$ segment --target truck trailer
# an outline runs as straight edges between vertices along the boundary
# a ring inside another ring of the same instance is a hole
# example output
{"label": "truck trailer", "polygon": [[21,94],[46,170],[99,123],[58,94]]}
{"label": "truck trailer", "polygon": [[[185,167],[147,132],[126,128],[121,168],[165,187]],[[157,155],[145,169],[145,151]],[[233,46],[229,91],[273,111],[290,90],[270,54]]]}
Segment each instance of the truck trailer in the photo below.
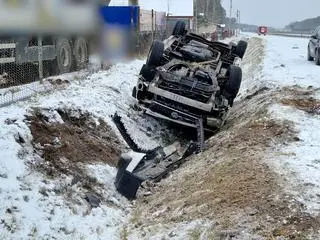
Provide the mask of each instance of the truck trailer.
{"label": "truck trailer", "polygon": [[39,78],[45,72],[52,74],[69,72],[73,69],[81,69],[87,65],[89,57],[89,40],[96,32],[98,21],[97,1],[86,1],[64,0],[59,1],[45,0],[8,0],[0,2],[0,75],[5,74],[9,74],[26,65],[39,66]]}

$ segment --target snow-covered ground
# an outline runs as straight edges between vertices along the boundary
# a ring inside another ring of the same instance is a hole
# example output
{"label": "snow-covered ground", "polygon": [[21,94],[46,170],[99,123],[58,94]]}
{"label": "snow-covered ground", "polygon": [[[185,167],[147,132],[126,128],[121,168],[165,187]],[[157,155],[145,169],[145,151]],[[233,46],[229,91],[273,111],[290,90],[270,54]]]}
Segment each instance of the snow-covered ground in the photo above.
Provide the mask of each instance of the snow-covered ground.
{"label": "snow-covered ground", "polygon": [[[285,106],[278,104],[269,108],[272,116],[282,119],[286,119],[294,122],[300,141],[290,144],[284,148],[278,150],[280,152],[271,158],[271,162],[276,166],[276,170],[288,180],[286,188],[289,192],[294,193],[298,200],[302,201],[310,212],[318,213],[320,209],[320,118],[320,114],[311,114],[298,109],[293,106]],[[314,89],[313,94],[308,98],[320,99],[320,67],[313,62],[307,61],[307,53],[308,39],[284,37],[268,36],[267,41],[266,57],[264,61],[263,78],[261,80],[276,86],[285,87],[296,85],[305,89],[309,87],[309,89]],[[299,96],[293,96],[293,98],[299,99]]]}
{"label": "snow-covered ground", "polygon": [[307,53],[308,39],[300,38],[295,38],[276,36],[267,36],[267,42],[266,57],[264,61],[264,75],[263,79],[269,82],[273,82],[277,84],[277,85],[288,86],[297,84],[304,87],[310,86],[319,87],[320,85],[320,68],[316,66],[314,62],[307,62]]}
{"label": "snow-covered ground", "polygon": [[[32,144],[32,136],[24,116],[34,108],[49,109],[52,115],[57,115],[56,109],[83,110],[91,113],[96,118],[101,118],[116,130],[110,117],[116,112],[123,117],[129,132],[134,133],[137,142],[144,148],[152,148],[161,144],[159,133],[163,133],[162,127],[154,120],[142,117],[131,109],[132,102],[131,91],[136,82],[136,77],[144,61],[137,60],[129,63],[119,64],[106,71],[101,71],[93,74],[86,79],[79,78],[72,76],[60,76],[71,81],[65,90],[52,88],[50,93],[39,94],[26,101],[16,103],[6,107],[0,108],[0,209],[0,239],[119,239],[123,224],[129,219],[131,204],[116,192],[114,184],[116,169],[107,165],[95,164],[90,163],[85,166],[87,174],[95,178],[104,187],[99,190],[107,201],[102,203],[98,208],[91,209],[85,198],[84,194],[77,185],[71,184],[72,180],[71,176],[66,176],[62,174],[60,179],[51,179],[33,169],[31,164],[37,161],[42,161],[34,151]],[[66,200],[62,193],[64,191],[79,203],[74,205]],[[23,142],[16,141],[19,136],[23,138]],[[60,119],[52,121],[63,121]]]}

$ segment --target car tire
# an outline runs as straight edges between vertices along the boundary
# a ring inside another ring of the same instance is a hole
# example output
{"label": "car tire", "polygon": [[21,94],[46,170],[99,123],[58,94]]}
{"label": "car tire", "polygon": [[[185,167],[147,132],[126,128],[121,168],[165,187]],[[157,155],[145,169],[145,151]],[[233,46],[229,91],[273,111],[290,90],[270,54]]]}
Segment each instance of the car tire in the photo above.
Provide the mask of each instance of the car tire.
{"label": "car tire", "polygon": [[89,60],[88,47],[87,42],[85,38],[76,38],[75,42],[74,43],[74,51],[75,63],[77,70],[79,70],[85,68],[88,64]]}
{"label": "car tire", "polygon": [[135,98],[137,97],[137,91],[136,87],[134,87],[132,93],[132,97]]}
{"label": "car tire", "polygon": [[152,45],[149,52],[146,64],[147,66],[156,67],[160,65],[161,59],[164,52],[164,43],[158,40],[155,40]]}
{"label": "car tire", "polygon": [[60,74],[66,73],[71,71],[73,59],[72,58],[72,48],[70,43],[68,39],[66,38],[59,38],[57,41],[56,45],[57,61],[58,69]]}
{"label": "car tire", "polygon": [[310,51],[310,47],[308,44],[307,56],[307,60],[310,61],[314,61],[314,58],[311,56]]}
{"label": "car tire", "polygon": [[242,70],[241,68],[237,66],[231,65],[229,68],[228,73],[229,71],[229,77],[225,87],[225,93],[224,95],[226,96],[230,103],[233,103],[233,101],[236,97],[239,91],[241,85],[242,79]]}
{"label": "car tire", "polygon": [[186,31],[186,26],[185,22],[181,21],[177,21],[175,25],[172,33],[173,36],[181,36],[185,35]]}
{"label": "car tire", "polygon": [[141,69],[139,75],[143,77],[145,81],[146,81],[150,82],[155,76],[155,72],[154,68],[147,66],[149,65],[144,64]]}
{"label": "car tire", "polygon": [[316,65],[320,65],[320,53],[318,48],[316,51],[315,61]]}
{"label": "car tire", "polygon": [[246,41],[240,40],[237,45],[235,49],[234,54],[241,58],[243,58],[243,57],[245,54],[247,47],[248,43]]}

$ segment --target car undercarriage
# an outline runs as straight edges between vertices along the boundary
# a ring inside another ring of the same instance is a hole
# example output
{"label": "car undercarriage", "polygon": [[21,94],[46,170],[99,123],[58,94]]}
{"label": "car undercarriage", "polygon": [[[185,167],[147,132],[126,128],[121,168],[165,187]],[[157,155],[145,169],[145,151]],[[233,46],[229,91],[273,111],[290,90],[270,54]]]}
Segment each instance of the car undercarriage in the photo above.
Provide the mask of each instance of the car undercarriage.
{"label": "car undercarriage", "polygon": [[178,29],[172,36],[163,42],[155,41],[150,50],[146,64],[142,67],[138,81],[136,86],[133,90],[133,95],[138,101],[140,107],[145,110],[145,113],[156,117],[190,127],[197,127],[192,119],[202,118],[206,131],[214,130],[218,129],[223,125],[229,108],[232,107],[234,99],[238,93],[241,84],[242,72],[238,64],[245,53],[247,45],[246,41],[240,41],[237,45],[233,44],[226,44],[219,42],[212,42],[192,33],[187,33]]}

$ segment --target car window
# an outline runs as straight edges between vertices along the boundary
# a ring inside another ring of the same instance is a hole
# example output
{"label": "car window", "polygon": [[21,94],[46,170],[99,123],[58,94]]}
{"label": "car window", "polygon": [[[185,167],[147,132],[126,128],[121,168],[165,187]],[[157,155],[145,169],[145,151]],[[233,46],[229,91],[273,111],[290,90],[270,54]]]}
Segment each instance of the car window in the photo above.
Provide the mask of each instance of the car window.
{"label": "car window", "polygon": [[320,27],[318,27],[317,30],[316,34],[317,38],[320,38]]}
{"label": "car window", "polygon": [[312,35],[317,35],[320,28],[320,27],[317,27],[312,33]]}

